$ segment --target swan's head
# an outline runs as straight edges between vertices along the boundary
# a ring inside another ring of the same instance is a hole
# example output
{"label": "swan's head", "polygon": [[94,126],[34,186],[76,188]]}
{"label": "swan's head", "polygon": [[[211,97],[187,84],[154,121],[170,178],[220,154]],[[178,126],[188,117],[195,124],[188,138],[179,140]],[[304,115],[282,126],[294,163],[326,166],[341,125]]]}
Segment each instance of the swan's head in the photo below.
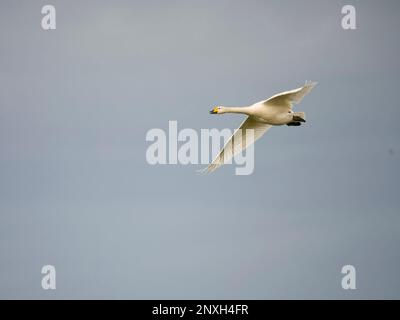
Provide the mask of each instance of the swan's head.
{"label": "swan's head", "polygon": [[225,110],[224,109],[222,106],[217,106],[211,110],[210,113],[211,114],[220,114],[224,113]]}

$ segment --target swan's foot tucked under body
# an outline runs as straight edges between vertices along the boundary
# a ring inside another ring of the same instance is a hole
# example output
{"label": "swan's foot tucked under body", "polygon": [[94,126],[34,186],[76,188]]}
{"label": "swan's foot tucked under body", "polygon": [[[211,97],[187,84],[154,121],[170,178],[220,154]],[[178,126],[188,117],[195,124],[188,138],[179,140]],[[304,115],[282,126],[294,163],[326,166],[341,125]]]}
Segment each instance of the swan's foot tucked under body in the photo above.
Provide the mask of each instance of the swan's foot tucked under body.
{"label": "swan's foot tucked under body", "polygon": [[288,123],[287,126],[300,126],[301,124],[301,122],[290,122],[292,123]]}

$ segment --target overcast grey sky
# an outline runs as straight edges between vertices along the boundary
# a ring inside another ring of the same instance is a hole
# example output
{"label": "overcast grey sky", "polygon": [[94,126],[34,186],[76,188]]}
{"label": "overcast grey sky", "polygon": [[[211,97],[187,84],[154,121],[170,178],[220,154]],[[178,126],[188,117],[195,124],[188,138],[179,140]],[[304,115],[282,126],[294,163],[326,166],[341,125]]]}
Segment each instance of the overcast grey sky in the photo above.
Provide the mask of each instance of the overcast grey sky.
{"label": "overcast grey sky", "polygon": [[[9,1],[0,4],[0,298],[187,298],[265,299],[270,298],[400,298],[399,121],[399,59],[400,1],[394,1],[225,1]],[[212,116],[207,113],[214,105],[245,105],[302,85],[305,80],[319,81],[318,85],[296,109],[307,113],[305,126],[272,128],[255,146],[255,172],[249,176],[235,176],[233,166],[225,166],[209,176],[195,175],[196,166],[149,166],[146,161],[146,132],[152,128],[168,129],[168,120],[177,120],[180,128],[234,128],[243,120],[241,115]],[[341,7],[350,2],[357,9],[357,30],[347,31],[341,28]],[[57,9],[57,30],[41,30],[41,7],[50,2]],[[41,287],[41,267],[46,264],[55,265],[57,272],[57,290],[44,291]],[[353,264],[357,271],[357,291],[346,291],[341,288],[341,266]]]}

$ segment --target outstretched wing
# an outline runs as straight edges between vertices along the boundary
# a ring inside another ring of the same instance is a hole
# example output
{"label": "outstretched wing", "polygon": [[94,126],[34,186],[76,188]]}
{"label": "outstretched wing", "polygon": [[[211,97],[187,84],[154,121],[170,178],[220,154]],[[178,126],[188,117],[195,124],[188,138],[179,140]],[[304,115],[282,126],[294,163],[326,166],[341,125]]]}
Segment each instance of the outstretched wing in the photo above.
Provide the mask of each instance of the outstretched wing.
{"label": "outstretched wing", "polygon": [[318,82],[306,82],[304,86],[296,89],[280,93],[273,96],[267,100],[260,102],[266,105],[280,108],[284,109],[281,111],[291,111],[293,104],[300,103],[304,96],[308,94]]}
{"label": "outstretched wing", "polygon": [[[205,173],[210,173],[214,171],[221,166],[229,161],[237,154],[241,152],[257,140],[272,126],[268,124],[260,122],[249,116],[240,126],[234,133],[227,142],[223,148],[215,158],[202,172]],[[253,129],[253,138],[246,129]]]}

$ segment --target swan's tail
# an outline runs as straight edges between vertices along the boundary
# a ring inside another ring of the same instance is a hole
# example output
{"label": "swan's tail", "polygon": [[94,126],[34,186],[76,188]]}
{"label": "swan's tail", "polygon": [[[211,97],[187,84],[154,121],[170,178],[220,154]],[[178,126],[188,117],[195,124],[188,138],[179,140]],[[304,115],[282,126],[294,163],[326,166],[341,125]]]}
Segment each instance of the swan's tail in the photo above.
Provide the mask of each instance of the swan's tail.
{"label": "swan's tail", "polygon": [[305,117],[305,113],[303,112],[294,112],[293,115],[293,120],[286,125],[289,126],[299,126],[302,124],[300,123],[306,122]]}
{"label": "swan's tail", "polygon": [[306,120],[305,113],[303,112],[294,112],[293,115],[293,121],[298,122],[306,122]]}

